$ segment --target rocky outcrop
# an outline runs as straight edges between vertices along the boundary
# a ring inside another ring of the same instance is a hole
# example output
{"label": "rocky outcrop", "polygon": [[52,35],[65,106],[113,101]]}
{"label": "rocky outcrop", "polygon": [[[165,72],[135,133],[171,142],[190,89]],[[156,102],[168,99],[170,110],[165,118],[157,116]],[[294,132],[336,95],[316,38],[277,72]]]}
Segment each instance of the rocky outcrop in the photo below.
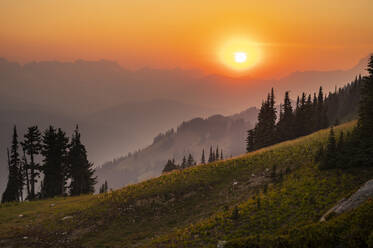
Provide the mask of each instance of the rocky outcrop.
{"label": "rocky outcrop", "polygon": [[346,211],[353,209],[357,207],[361,204],[368,199],[373,197],[373,179],[372,179],[368,181],[361,187],[361,188],[348,198],[347,199],[345,198],[339,201],[334,207],[329,210],[321,217],[320,221],[324,221],[328,219],[329,216],[336,214],[340,214]]}

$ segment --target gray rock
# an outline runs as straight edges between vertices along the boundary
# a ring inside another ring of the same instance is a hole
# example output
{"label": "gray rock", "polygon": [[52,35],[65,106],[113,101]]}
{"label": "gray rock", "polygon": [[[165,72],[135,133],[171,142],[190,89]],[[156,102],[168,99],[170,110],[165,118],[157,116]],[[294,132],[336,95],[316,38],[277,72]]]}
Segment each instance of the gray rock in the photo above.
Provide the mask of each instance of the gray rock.
{"label": "gray rock", "polygon": [[352,195],[349,198],[340,200],[337,204],[330,209],[321,217],[320,221],[325,221],[327,216],[333,213],[338,214],[340,214],[346,211],[353,209],[357,207],[368,199],[372,197],[373,197],[373,179],[367,181],[361,188]]}
{"label": "gray rock", "polygon": [[341,203],[334,211],[335,213],[340,214],[348,210],[353,209],[357,207],[366,200],[371,197],[373,197],[373,179],[372,179],[367,182],[356,192],[350,197]]}

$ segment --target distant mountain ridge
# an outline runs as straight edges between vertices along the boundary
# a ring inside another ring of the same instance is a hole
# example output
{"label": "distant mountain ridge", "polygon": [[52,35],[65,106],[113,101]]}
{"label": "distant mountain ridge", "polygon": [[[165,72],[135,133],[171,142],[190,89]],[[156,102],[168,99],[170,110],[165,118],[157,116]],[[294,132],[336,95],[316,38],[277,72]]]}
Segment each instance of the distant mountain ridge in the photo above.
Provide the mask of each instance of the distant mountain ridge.
{"label": "distant mountain ridge", "polygon": [[180,162],[183,156],[187,156],[190,152],[199,164],[203,148],[207,159],[210,146],[215,150],[217,145],[222,149],[225,157],[234,156],[245,152],[245,147],[244,138],[248,129],[254,127],[254,121],[258,113],[258,109],[254,108],[250,108],[236,115],[229,116],[215,115],[205,119],[197,118],[183,122],[176,130],[172,129],[155,137],[153,143],[149,146],[128,155],[106,163],[96,170],[96,174],[98,177],[99,185],[107,179],[111,188],[119,188],[127,184],[137,182],[160,175],[164,166],[168,159],[174,159]]}

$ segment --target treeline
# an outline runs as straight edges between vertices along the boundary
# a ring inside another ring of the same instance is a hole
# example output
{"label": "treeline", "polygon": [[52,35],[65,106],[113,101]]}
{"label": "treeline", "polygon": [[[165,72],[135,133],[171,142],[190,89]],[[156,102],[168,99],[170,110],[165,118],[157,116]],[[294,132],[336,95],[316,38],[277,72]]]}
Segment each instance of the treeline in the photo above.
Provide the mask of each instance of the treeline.
{"label": "treeline", "polygon": [[325,97],[322,87],[320,87],[318,93],[306,95],[305,93],[298,97],[294,109],[288,92],[285,92],[284,101],[280,106],[280,111],[279,116],[277,113],[274,90],[272,89],[266,100],[262,104],[258,117],[258,121],[254,128],[248,131],[246,142],[246,150],[248,152],[280,142],[303,136],[327,127],[332,123],[337,123],[349,117],[352,118],[357,111],[358,102],[360,98],[360,92],[362,77],[360,76],[346,86],[337,90]]}
{"label": "treeline", "polygon": [[[67,195],[76,195],[93,193],[96,180],[92,163],[88,161],[86,148],[81,142],[80,133],[77,126],[70,140],[60,128],[56,129],[52,125],[41,134],[37,126],[29,127],[25,133],[23,141],[19,142],[16,125],[14,127],[11,148],[7,150],[8,158],[8,167],[9,171],[6,189],[2,196],[2,202],[30,200]],[[36,187],[39,186],[40,190],[38,193]],[[24,197],[24,191],[26,191],[26,195]]]}
{"label": "treeline", "polygon": [[319,164],[319,169],[346,168],[356,166],[373,166],[373,56],[371,56],[368,68],[369,76],[365,77],[361,80],[362,84],[361,91],[361,99],[359,105],[359,117],[357,126],[350,132],[345,133],[342,131],[336,135],[332,126],[330,130],[328,141],[325,147],[322,146],[318,152],[315,159]]}
{"label": "treeline", "polygon": [[[188,168],[192,166],[197,165],[197,163],[191,153],[187,156],[188,157],[184,156],[181,162],[181,164],[177,164],[174,159],[169,159],[166,164],[162,172],[164,173],[179,169],[183,169]],[[210,146],[209,156],[207,161],[206,158],[205,151],[203,148],[201,157],[200,164],[206,164],[206,161],[209,163],[217,161],[222,160],[224,159],[223,155],[223,151],[221,148],[219,151],[219,147],[218,145],[214,150],[212,146]]]}

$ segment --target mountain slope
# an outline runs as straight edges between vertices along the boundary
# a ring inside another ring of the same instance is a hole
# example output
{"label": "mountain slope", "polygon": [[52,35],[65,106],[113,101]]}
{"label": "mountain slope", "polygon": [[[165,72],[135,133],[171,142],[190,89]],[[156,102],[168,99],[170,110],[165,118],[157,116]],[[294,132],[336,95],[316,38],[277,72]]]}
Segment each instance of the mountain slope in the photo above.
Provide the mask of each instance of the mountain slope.
{"label": "mountain slope", "polygon": [[[192,167],[188,169],[171,173],[109,193],[91,196],[60,198],[17,204],[3,204],[0,209],[0,239],[3,246],[12,245],[16,247],[198,247],[216,247],[219,241],[228,241],[227,247],[247,247],[254,242],[265,242],[276,245],[277,236],[298,233],[302,240],[310,240],[305,231],[312,229],[313,233],[330,228],[334,233],[325,232],[322,234],[332,235],[343,245],[358,237],[351,231],[351,235],[341,239],[337,238],[356,224],[359,228],[365,223],[367,229],[359,234],[359,242],[367,242],[371,224],[372,212],[366,211],[372,208],[372,202],[368,202],[352,213],[346,213],[319,224],[318,221],[325,212],[342,198],[354,192],[366,181],[373,177],[373,167],[320,171],[312,159],[321,143],[326,142],[328,132],[323,130],[314,134],[220,162]],[[335,128],[336,133],[341,129],[350,130],[356,123],[349,123]],[[347,217],[355,214],[361,218],[354,218],[351,224],[345,221]],[[271,169],[276,165],[275,174]]]}
{"label": "mountain slope", "polygon": [[226,157],[234,156],[245,152],[245,145],[244,140],[248,129],[253,127],[254,121],[259,111],[255,108],[251,108],[236,115],[226,117],[219,115],[215,115],[205,119],[197,118],[184,122],[178,127],[176,131],[171,130],[154,138],[153,143],[145,148],[129,155],[104,164],[96,170],[96,174],[99,180],[99,185],[107,179],[110,187],[116,189],[122,187],[127,184],[142,181],[146,179],[160,175],[168,159],[174,159],[178,162],[182,161],[183,156],[188,156],[189,153],[192,154],[196,161],[200,161],[201,157],[202,149],[205,149],[205,155],[207,159],[210,146],[213,146],[215,150],[217,144],[223,151]]}

